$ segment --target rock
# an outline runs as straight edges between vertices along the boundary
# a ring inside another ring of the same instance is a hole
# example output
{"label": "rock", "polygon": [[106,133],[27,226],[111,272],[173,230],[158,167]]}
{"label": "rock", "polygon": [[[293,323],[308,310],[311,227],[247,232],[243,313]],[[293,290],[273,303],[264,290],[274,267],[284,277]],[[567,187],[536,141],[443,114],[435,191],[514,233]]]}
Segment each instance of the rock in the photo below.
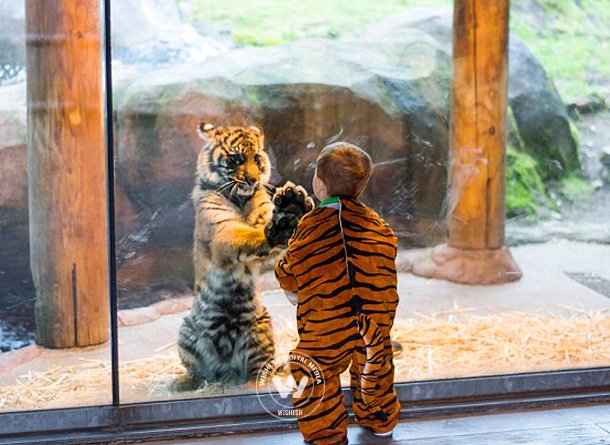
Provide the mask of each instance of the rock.
{"label": "rock", "polygon": [[570,116],[575,119],[579,119],[580,115],[596,113],[607,109],[608,107],[606,100],[603,96],[593,94],[591,95],[580,99],[568,105],[567,109]]}
{"label": "rock", "polygon": [[[576,131],[572,126],[565,107],[552,81],[547,75],[544,69],[524,43],[516,34],[511,32],[509,42],[509,104],[525,150],[538,162],[538,170],[544,180],[560,179],[572,172],[580,170],[580,162],[577,149]],[[421,30],[432,36],[447,55],[451,55],[452,37],[452,10],[442,8],[432,12],[428,9],[409,10],[395,16],[373,27],[367,36],[391,35],[395,36],[406,35],[414,29]]]}
{"label": "rock", "polygon": [[18,75],[25,65],[25,27],[24,23],[25,9],[25,2],[12,0],[0,0],[0,86]]}
{"label": "rock", "polygon": [[[195,161],[202,144],[194,129],[200,119],[221,124],[260,124],[265,130],[268,150],[275,166],[273,181],[290,180],[310,187],[315,159],[323,146],[338,139],[350,141],[368,150],[375,163],[374,175],[364,199],[380,211],[400,233],[411,237],[416,244],[428,244],[442,236],[438,218],[442,214],[446,183],[447,126],[448,116],[449,58],[438,50],[428,35],[416,31],[411,34],[412,45],[403,45],[388,38],[366,43],[346,43],[328,40],[301,41],[282,46],[239,49],[191,67],[169,68],[117,88],[118,123],[117,180],[136,210],[128,232],[119,234],[119,250],[126,272],[131,264],[143,260],[146,251],[153,246],[175,257],[170,265],[169,257],[157,256],[164,265],[147,273],[141,268],[140,282],[144,287],[164,278],[181,251],[185,256],[182,262],[186,270],[192,247],[193,211],[189,198],[194,182]],[[121,281],[135,284],[132,273],[129,278],[119,270]]]}
{"label": "rock", "polygon": [[610,184],[610,146],[605,146],[601,151],[599,155],[599,160],[601,164],[601,178],[604,183]]}
{"label": "rock", "polygon": [[544,180],[558,180],[580,170],[581,165],[578,153],[577,133],[571,122],[564,105],[554,85],[539,62],[535,58],[523,42],[511,33],[510,42],[509,73],[509,100],[525,149],[537,162],[537,169]]}
{"label": "rock", "polygon": [[0,98],[0,205],[0,211],[14,211],[27,218],[28,205],[27,200],[28,185],[27,172],[27,154],[26,143],[27,133],[25,95],[25,82],[2,87]]}
{"label": "rock", "polygon": [[604,146],[600,152],[599,158],[600,162],[604,168],[609,169],[610,169],[610,146],[606,146],[605,148]]}

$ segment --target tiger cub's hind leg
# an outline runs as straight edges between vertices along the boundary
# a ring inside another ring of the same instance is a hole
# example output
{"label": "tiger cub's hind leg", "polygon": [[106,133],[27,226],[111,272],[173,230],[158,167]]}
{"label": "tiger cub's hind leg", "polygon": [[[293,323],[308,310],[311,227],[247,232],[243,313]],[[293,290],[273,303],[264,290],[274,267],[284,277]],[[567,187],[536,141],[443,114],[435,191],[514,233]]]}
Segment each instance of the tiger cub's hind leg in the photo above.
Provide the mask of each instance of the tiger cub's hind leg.
{"label": "tiger cub's hind leg", "polygon": [[203,375],[199,372],[200,366],[199,359],[196,346],[198,333],[194,322],[191,315],[185,317],[179,331],[178,350],[179,357],[186,370],[185,374],[177,378],[171,385],[170,389],[175,392],[192,391],[197,389],[203,382]]}
{"label": "tiger cub's hind leg", "polygon": [[251,341],[257,353],[253,355],[250,361],[250,365],[248,371],[250,380],[256,379],[261,368],[275,356],[275,343],[273,337],[273,333],[271,319],[265,307],[261,305],[256,317],[256,328],[251,332],[252,337]]}
{"label": "tiger cub's hind leg", "polygon": [[[199,389],[204,383],[218,381],[220,376],[224,375],[227,367],[221,359],[213,339],[209,337],[208,332],[205,326],[209,324],[209,320],[202,320],[192,313],[184,318],[184,320],[179,332],[178,348],[179,356],[186,369],[186,374],[175,380],[171,389],[175,391],[186,391]],[[205,314],[206,310],[198,305],[198,310],[194,314]]]}
{"label": "tiger cub's hind leg", "polygon": [[274,340],[273,342],[271,321],[266,309],[261,305],[257,310],[251,325],[241,331],[231,358],[231,367],[235,376],[238,376],[238,384],[256,381],[260,369],[274,357],[275,353]]}

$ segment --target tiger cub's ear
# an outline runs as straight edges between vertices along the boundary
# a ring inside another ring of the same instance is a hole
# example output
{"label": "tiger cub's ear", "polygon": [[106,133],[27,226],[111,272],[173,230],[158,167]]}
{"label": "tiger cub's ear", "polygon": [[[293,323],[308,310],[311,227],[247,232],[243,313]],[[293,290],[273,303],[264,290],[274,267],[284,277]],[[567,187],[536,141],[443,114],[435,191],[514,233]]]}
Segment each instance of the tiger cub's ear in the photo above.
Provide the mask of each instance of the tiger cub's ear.
{"label": "tiger cub's ear", "polygon": [[200,122],[197,128],[198,135],[204,140],[208,140],[210,134],[215,128],[216,127],[212,124],[203,122]]}
{"label": "tiger cub's ear", "polygon": [[248,127],[251,131],[252,130],[260,135],[262,135],[263,132],[262,131],[258,126],[252,125]]}

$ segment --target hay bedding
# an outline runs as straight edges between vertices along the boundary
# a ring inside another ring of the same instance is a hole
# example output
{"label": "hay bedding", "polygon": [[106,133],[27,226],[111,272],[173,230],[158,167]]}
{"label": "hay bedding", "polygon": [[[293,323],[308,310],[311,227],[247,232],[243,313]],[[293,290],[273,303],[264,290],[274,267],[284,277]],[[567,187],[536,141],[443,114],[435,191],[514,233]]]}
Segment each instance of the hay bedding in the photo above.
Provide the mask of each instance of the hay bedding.
{"label": "hay bedding", "polygon": [[[431,315],[416,313],[416,318],[400,319],[393,329],[393,338],[402,345],[402,349],[395,352],[396,381],[412,381],[586,367],[610,366],[610,316],[602,312],[588,312],[573,310],[569,316],[520,312],[505,312],[487,315],[473,315],[471,309],[457,309]],[[31,372],[23,376],[13,385],[0,388],[0,411],[22,410],[110,403],[110,366],[108,362],[82,360],[77,364],[63,368],[58,366],[41,373]],[[168,386],[174,378],[184,372],[175,352],[175,345],[171,344],[157,349],[154,357],[120,363],[122,398],[126,403],[183,397],[169,392]],[[292,320],[274,319],[278,355],[287,353],[297,342],[296,328]],[[253,391],[253,386],[225,388],[215,384],[189,395],[195,397],[210,395],[231,394]],[[349,382],[347,373],[341,376],[344,384]]]}

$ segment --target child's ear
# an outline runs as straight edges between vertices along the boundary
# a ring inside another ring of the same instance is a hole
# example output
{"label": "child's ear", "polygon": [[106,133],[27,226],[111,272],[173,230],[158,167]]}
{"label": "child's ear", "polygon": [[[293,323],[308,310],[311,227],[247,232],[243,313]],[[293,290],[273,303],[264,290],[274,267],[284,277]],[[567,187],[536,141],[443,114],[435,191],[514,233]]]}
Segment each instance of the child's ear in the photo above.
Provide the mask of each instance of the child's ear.
{"label": "child's ear", "polygon": [[209,140],[211,135],[215,128],[213,124],[202,122],[201,121],[198,125],[197,130],[198,134],[201,138],[205,140]]}

